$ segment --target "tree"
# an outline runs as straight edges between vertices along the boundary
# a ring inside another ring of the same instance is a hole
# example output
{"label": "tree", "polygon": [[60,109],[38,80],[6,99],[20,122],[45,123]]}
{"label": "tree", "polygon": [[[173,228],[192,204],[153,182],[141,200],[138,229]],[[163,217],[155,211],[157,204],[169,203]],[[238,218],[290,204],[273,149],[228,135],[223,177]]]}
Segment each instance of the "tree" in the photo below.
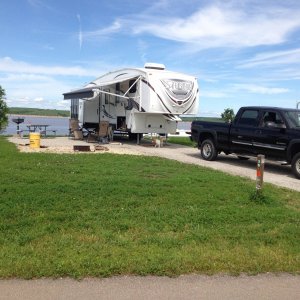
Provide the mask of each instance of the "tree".
{"label": "tree", "polygon": [[226,108],[222,114],[221,113],[221,117],[224,121],[225,119],[225,122],[229,123],[233,121],[234,117],[235,117],[234,110],[229,108]]}
{"label": "tree", "polygon": [[7,113],[8,115],[8,109],[7,105],[5,101],[5,90],[0,86],[0,131],[4,129],[7,126],[8,122],[8,118]]}

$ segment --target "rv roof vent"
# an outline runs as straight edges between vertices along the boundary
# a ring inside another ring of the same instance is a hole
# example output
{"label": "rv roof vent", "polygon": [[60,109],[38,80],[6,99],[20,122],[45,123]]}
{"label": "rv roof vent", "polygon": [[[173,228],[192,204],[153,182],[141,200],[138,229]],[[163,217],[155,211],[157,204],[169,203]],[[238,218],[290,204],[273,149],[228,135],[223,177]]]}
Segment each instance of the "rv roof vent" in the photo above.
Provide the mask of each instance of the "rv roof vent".
{"label": "rv roof vent", "polygon": [[165,70],[165,65],[156,63],[147,63],[143,66],[147,69],[152,69],[161,70]]}

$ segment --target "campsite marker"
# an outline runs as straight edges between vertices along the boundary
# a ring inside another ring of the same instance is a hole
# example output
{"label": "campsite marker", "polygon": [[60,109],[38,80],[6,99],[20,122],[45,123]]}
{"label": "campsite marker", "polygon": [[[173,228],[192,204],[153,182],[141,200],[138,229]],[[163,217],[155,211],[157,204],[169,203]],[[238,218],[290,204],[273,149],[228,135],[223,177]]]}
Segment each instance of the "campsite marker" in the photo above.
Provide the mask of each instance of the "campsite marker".
{"label": "campsite marker", "polygon": [[256,178],[256,190],[259,191],[262,189],[263,183],[264,170],[265,156],[263,155],[258,155],[257,157],[257,161]]}

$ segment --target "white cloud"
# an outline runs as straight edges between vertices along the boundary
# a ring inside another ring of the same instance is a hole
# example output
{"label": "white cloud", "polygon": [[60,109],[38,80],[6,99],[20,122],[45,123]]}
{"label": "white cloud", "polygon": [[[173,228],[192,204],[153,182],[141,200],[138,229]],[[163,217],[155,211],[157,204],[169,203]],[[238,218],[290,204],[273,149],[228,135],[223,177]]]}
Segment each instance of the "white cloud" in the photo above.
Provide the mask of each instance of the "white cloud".
{"label": "white cloud", "polygon": [[33,100],[33,101],[38,102],[43,102],[44,100],[44,98],[42,97],[38,97],[34,99]]}
{"label": "white cloud", "polygon": [[27,0],[30,5],[34,7],[36,7],[43,6],[43,2],[40,0]]}
{"label": "white cloud", "polygon": [[289,90],[285,88],[269,87],[262,86],[253,84],[234,84],[233,87],[234,90],[239,91],[245,91],[250,93],[261,94],[266,94],[270,95],[281,94],[289,92]]}
{"label": "white cloud", "polygon": [[11,84],[7,84],[6,87],[7,94],[11,99],[15,98],[16,99],[24,98],[33,99],[38,99],[47,97],[49,99],[59,99],[63,98],[62,93],[69,91],[73,88],[72,87],[64,83],[54,79],[50,78],[48,80],[36,82],[35,81],[27,82],[17,81]]}
{"label": "white cloud", "polygon": [[[24,106],[46,108],[55,108],[58,102],[63,99],[62,93],[66,92],[71,90],[74,86],[69,85],[63,81],[50,76],[41,75],[35,74],[9,74],[5,76],[3,74],[0,79],[1,83],[6,91],[9,106]],[[69,105],[68,101],[65,103]]]}
{"label": "white cloud", "polygon": [[99,70],[89,69],[85,69],[79,66],[70,67],[64,66],[47,66],[30,64],[26,62],[13,60],[13,59],[9,57],[0,58],[0,72],[19,73],[41,74],[46,75],[51,75],[84,76],[99,76]]}
{"label": "white cloud", "polygon": [[141,40],[138,40],[138,43],[137,47],[139,54],[140,52],[140,57],[143,62],[145,63],[147,60],[147,55],[148,45],[145,41]]}
{"label": "white cloud", "polygon": [[149,34],[161,38],[189,44],[198,50],[215,47],[250,47],[262,45],[273,45],[280,44],[286,41],[291,33],[300,28],[300,10],[272,6],[259,3],[255,8],[250,9],[246,6],[235,7],[231,4],[222,4],[218,3],[208,6],[195,9],[194,13],[186,17],[169,17],[165,15],[162,17],[160,13],[154,14],[152,9],[147,11],[136,16],[132,15],[125,18],[120,18],[111,25],[105,28],[98,30],[84,33],[84,36],[93,38],[118,32],[122,29],[126,33],[131,32],[136,35],[143,34]]}
{"label": "white cloud", "polygon": [[86,39],[97,38],[109,35],[113,33],[116,33],[120,31],[122,26],[120,22],[117,19],[115,22],[107,27],[103,28],[93,31],[82,32],[82,36]]}
{"label": "white cloud", "polygon": [[83,38],[82,33],[81,22],[81,18],[80,14],[77,14],[77,18],[79,23],[79,30],[78,35],[79,45],[80,51],[82,48]]}
{"label": "white cloud", "polygon": [[250,68],[260,66],[270,66],[288,64],[295,64],[299,65],[300,61],[300,48],[296,48],[298,49],[294,49],[283,51],[275,51],[257,54],[254,58],[247,60],[243,62],[239,65],[239,68]]}
{"label": "white cloud", "polygon": [[69,101],[66,101],[59,104],[63,98],[62,93],[66,92],[84,85],[94,78],[104,73],[104,70],[110,70],[114,67],[104,63],[90,61],[80,62],[80,64],[88,66],[87,68],[78,67],[50,66],[37,65],[21,61],[17,61],[8,57],[0,58],[0,82],[6,92],[7,98],[7,103],[11,106],[21,106],[23,105],[44,108],[69,107]]}
{"label": "white cloud", "polygon": [[8,73],[10,74],[0,75],[0,82],[5,83],[15,83],[19,81],[21,82],[28,81],[30,82],[35,81],[41,81],[50,80],[51,78],[52,77],[42,75],[32,74],[26,74],[22,73],[20,74],[12,73]]}
{"label": "white cloud", "polygon": [[27,0],[28,4],[32,7],[36,9],[46,9],[52,11],[56,11],[47,3],[50,1],[40,0]]}
{"label": "white cloud", "polygon": [[221,91],[214,91],[200,90],[200,97],[207,98],[224,98],[229,96],[225,93]]}

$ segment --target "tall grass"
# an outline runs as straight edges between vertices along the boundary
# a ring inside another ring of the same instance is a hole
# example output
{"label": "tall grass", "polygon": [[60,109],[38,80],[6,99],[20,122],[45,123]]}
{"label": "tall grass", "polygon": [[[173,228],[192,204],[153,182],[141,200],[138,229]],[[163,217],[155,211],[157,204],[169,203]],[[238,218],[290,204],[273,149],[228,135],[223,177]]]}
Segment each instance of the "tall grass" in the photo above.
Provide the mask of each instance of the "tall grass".
{"label": "tall grass", "polygon": [[299,209],[300,193],[265,185],[263,202],[252,201],[251,197],[255,184],[250,180],[199,167],[153,157],[105,154],[93,155],[83,154],[67,155],[17,152],[15,147],[0,136],[0,278],[20,277],[24,278],[70,276],[78,278],[89,276],[101,277],[122,274],[149,274],[174,276],[189,273],[213,274],[218,273],[238,274],[244,272],[252,274],[263,272],[286,272],[299,273],[300,267]]}

